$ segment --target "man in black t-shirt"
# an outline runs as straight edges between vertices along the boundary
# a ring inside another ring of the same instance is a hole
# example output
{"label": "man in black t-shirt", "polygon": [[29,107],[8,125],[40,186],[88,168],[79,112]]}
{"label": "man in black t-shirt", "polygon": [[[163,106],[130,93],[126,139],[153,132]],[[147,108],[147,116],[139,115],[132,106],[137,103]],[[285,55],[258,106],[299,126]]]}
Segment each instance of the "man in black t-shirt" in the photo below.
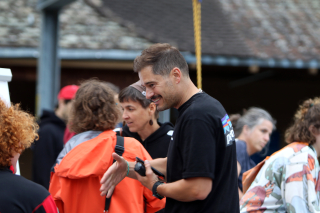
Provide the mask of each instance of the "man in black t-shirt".
{"label": "man in black t-shirt", "polygon": [[[146,49],[134,60],[134,71],[138,72],[140,80],[146,88],[146,97],[154,102],[159,110],[163,110],[173,107],[178,109],[179,114],[169,148],[167,158],[157,159],[150,162],[145,161],[146,177],[141,176],[133,170],[135,163],[126,161],[114,153],[113,157],[117,162],[107,170],[101,181],[101,195],[110,196],[116,184],[120,182],[126,175],[139,180],[143,185],[152,190],[154,195],[160,199],[165,196],[167,200],[165,212],[173,212],[216,212],[239,213],[236,149],[233,130],[229,117],[221,104],[216,100],[200,90],[193,84],[190,78],[187,63],[179,51],[168,44],[155,44]],[[151,165],[166,176],[166,183],[160,182],[151,169]]]}

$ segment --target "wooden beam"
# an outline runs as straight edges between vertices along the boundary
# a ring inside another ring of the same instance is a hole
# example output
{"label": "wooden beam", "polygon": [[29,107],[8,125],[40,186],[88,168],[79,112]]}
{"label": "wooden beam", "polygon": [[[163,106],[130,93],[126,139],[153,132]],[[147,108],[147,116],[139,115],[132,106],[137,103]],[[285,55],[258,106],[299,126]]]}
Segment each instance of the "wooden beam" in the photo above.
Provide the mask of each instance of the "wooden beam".
{"label": "wooden beam", "polygon": [[37,65],[37,59],[0,59],[1,68],[2,67],[36,67]]}
{"label": "wooden beam", "polygon": [[[133,62],[131,61],[118,61],[96,60],[61,60],[61,68],[68,68],[87,69],[108,70],[108,69],[117,70],[125,70],[132,71],[133,67]],[[0,63],[2,67],[37,67],[37,59],[0,59]]]}
{"label": "wooden beam", "polygon": [[64,68],[69,68],[88,69],[108,69],[125,70],[132,71],[133,69],[133,62],[131,61],[104,61],[86,60],[88,61],[80,60],[62,60],[61,63],[61,67]]}

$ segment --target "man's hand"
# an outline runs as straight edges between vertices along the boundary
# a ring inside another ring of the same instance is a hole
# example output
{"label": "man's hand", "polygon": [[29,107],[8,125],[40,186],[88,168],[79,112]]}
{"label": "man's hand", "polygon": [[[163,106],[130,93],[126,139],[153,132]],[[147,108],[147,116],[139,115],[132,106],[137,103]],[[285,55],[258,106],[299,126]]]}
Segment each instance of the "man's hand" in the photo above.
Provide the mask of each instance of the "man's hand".
{"label": "man's hand", "polygon": [[154,174],[151,168],[151,166],[148,160],[145,160],[144,164],[146,171],[146,176],[144,177],[139,175],[139,173],[135,172],[138,180],[139,181],[146,187],[152,191],[152,188],[155,182],[157,182],[159,180],[157,175]]}
{"label": "man's hand", "polygon": [[101,192],[101,196],[107,195],[108,198],[110,198],[113,192],[116,185],[123,180],[126,176],[128,167],[125,159],[113,152],[112,156],[116,161],[117,162],[113,163],[105,173],[102,178],[100,182],[101,184],[100,190]]}

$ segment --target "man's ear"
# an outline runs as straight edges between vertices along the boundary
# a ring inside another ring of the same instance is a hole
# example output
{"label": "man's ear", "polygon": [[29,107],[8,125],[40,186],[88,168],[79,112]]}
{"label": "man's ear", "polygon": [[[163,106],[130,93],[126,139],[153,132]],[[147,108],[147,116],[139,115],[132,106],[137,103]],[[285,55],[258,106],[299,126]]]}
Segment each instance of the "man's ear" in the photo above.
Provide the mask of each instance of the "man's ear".
{"label": "man's ear", "polygon": [[174,80],[175,83],[180,83],[182,77],[182,73],[180,69],[176,67],[175,67],[171,70],[170,75]]}

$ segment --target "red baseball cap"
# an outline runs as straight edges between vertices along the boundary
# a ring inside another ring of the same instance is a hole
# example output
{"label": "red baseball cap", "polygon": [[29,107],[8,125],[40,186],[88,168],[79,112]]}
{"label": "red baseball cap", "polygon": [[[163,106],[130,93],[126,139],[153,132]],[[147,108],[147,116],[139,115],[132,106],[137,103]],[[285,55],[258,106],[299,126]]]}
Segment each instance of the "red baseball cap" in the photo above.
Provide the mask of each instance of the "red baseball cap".
{"label": "red baseball cap", "polygon": [[57,98],[58,98],[58,100],[62,99],[66,100],[70,100],[74,98],[77,91],[79,87],[80,86],[74,85],[68,85],[64,87],[60,90],[60,91]]}

